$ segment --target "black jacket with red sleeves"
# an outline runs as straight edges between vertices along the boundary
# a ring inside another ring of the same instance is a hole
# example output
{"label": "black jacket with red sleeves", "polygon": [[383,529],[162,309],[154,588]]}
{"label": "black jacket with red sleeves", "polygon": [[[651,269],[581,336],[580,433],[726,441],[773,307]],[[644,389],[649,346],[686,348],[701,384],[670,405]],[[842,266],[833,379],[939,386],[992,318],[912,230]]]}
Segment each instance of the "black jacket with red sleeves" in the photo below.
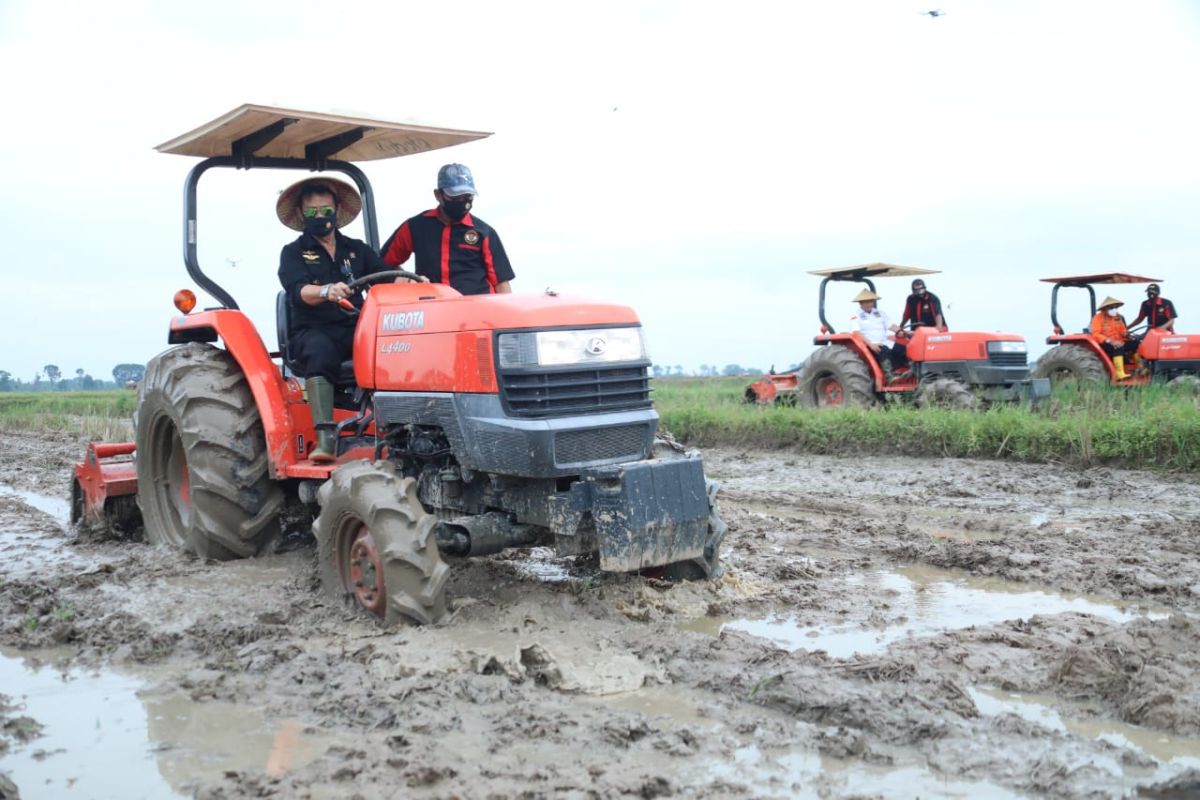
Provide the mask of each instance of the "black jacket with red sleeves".
{"label": "black jacket with red sleeves", "polygon": [[900,325],[903,326],[911,320],[918,326],[937,326],[937,316],[943,315],[943,324],[945,324],[944,316],[939,298],[928,290],[922,297],[911,293],[908,297]]}
{"label": "black jacket with red sleeves", "polygon": [[495,293],[497,284],[514,279],[513,270],[498,234],[482,220],[469,214],[453,224],[448,224],[439,217],[437,209],[431,209],[405,221],[385,242],[382,251],[383,261],[393,268],[403,264],[411,255],[415,255],[415,272],[434,282],[447,284],[466,295]]}

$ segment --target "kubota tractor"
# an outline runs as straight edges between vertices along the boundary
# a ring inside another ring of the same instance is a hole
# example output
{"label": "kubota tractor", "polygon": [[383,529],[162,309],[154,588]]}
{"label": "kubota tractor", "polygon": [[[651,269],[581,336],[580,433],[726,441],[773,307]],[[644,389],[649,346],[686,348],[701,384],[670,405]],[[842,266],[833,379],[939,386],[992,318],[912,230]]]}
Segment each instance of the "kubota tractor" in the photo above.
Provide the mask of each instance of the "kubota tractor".
{"label": "kubota tractor", "polygon": [[[1129,378],[1119,379],[1112,359],[1090,334],[1090,324],[1096,312],[1097,302],[1094,285],[1159,283],[1158,279],[1123,273],[1101,273],[1097,274],[1041,279],[1054,285],[1051,294],[1051,318],[1053,334],[1045,340],[1052,347],[1038,358],[1034,371],[1035,375],[1055,382],[1069,379],[1084,383],[1132,386],[1158,381],[1176,385],[1200,386],[1200,334],[1178,334],[1166,327],[1148,328],[1140,325],[1129,333],[1141,337],[1135,358],[1127,359],[1125,366]],[[1066,333],[1058,318],[1058,294],[1062,288],[1080,288],[1086,290],[1089,298],[1089,314],[1079,333]]]}
{"label": "kubota tractor", "polygon": [[931,405],[972,408],[980,403],[1023,399],[1037,400],[1049,395],[1049,382],[1029,379],[1026,344],[1022,336],[1013,334],[938,330],[931,327],[917,327],[896,340],[905,344],[910,365],[896,370],[888,380],[863,338],[858,333],[838,333],[825,315],[826,288],[830,282],[859,282],[876,291],[872,278],[928,275],[938,271],[879,263],[811,271],[821,277],[818,309],[822,332],[813,339],[818,347],[795,373],[768,375],[746,388],[745,401],[760,404],[789,403],[811,407],[848,405],[868,407],[889,397],[911,397],[918,406]]}
{"label": "kubota tractor", "polygon": [[561,556],[596,554],[601,570],[622,572],[652,569],[668,577],[694,579],[720,574],[719,551],[725,530],[699,456],[655,435],[658,418],[650,399],[648,360],[638,317],[631,308],[548,294],[463,296],[445,284],[393,283],[402,270],[379,273],[354,282],[371,285],[356,325],[353,362],[344,363],[336,425],[336,463],[309,461],[316,434],[289,349],[289,304],[282,292],[277,305],[279,351],[270,352],[252,323],[226,291],[202,271],[196,257],[197,183],[210,167],[338,171],[352,178],[361,192],[366,240],[379,247],[372,186],[354,162],[412,154],[482,138],[487,134],[246,105],[157,148],[163,152],[204,157],[185,178],[184,248],[187,271],[220,305],[193,312],[194,295],[182,290],[176,297],[181,314],[170,319],[167,350],[151,359],[139,389],[134,443],[90,446],[73,484],[73,519],[131,526],[139,510],[148,539],[216,559],[254,556],[270,546],[285,528],[313,524],[323,587],[389,624],[402,616],[430,624],[446,614],[447,557],[477,556],[521,546],[552,545]]}

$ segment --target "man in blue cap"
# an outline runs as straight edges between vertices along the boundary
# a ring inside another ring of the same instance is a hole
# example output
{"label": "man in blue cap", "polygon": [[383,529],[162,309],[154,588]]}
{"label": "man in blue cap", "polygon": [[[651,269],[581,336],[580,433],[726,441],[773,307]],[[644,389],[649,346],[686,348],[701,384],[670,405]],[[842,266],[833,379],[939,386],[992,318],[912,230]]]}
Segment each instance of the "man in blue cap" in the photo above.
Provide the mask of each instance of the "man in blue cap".
{"label": "man in blue cap", "polygon": [[495,230],[470,212],[477,192],[470,170],[463,164],[446,164],[439,171],[434,195],[438,203],[437,207],[410,218],[400,225],[385,242],[381,252],[384,262],[393,267],[403,264],[411,256],[415,256],[415,272],[431,281],[446,284],[466,295],[512,292],[510,282],[515,276],[501,240]]}

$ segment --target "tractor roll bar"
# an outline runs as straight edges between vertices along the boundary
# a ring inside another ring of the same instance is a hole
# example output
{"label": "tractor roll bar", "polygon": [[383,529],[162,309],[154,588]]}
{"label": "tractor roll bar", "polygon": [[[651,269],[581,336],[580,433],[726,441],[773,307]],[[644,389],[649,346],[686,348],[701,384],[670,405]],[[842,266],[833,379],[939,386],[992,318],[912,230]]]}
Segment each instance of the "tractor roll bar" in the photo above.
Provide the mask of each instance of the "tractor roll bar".
{"label": "tractor roll bar", "polygon": [[875,287],[872,281],[865,277],[834,276],[824,277],[820,285],[819,292],[819,318],[823,326],[828,329],[828,333],[837,333],[836,329],[829,323],[825,315],[825,306],[826,286],[831,281],[852,281],[865,283],[871,292],[875,293]]}
{"label": "tractor roll bar", "polygon": [[1094,288],[1090,283],[1078,282],[1065,282],[1054,284],[1051,297],[1051,319],[1054,331],[1066,330],[1058,323],[1057,314],[1057,296],[1060,289],[1065,287],[1078,288],[1084,288],[1088,290],[1090,301],[1090,310],[1088,318],[1088,325],[1096,312],[1096,296]]}
{"label": "tractor roll bar", "polygon": [[316,171],[337,171],[349,176],[357,186],[362,198],[362,211],[368,245],[377,252],[379,246],[378,227],[371,184],[363,171],[351,162],[326,159],[318,153],[312,153],[310,158],[296,158],[233,156],[210,157],[196,165],[190,170],[185,181],[183,235],[185,265],[190,276],[225,308],[237,310],[239,306],[225,290],[201,270],[197,256],[197,185],[201,176],[210,168],[221,167],[245,169],[256,168]]}

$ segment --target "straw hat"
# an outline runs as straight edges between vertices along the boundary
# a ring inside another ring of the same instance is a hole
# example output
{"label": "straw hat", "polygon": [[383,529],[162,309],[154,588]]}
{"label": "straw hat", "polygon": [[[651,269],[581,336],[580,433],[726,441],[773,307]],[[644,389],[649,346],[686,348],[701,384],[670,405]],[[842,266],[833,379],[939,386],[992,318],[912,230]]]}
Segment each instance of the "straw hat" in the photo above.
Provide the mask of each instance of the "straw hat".
{"label": "straw hat", "polygon": [[854,297],[852,302],[857,302],[872,301],[881,299],[879,296],[869,289],[863,289]]}
{"label": "straw hat", "polygon": [[315,184],[329,188],[335,197],[337,206],[337,228],[343,228],[352,222],[361,211],[362,203],[359,193],[353,186],[339,179],[323,177],[309,177],[296,182],[281,192],[276,205],[277,216],[284,225],[298,231],[303,231],[304,227],[299,210],[301,190],[308,184]]}
{"label": "straw hat", "polygon": [[1104,300],[1098,307],[1099,310],[1103,310],[1109,307],[1119,307],[1124,305],[1123,302],[1111,296],[1107,296]]}

